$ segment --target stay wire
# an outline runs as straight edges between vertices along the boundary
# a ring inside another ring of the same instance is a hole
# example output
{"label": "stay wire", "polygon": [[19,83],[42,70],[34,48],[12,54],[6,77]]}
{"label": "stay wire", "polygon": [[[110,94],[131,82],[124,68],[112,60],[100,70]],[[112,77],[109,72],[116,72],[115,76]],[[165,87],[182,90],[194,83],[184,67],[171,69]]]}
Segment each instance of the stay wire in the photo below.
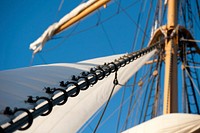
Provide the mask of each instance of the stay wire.
{"label": "stay wire", "polygon": [[113,114],[110,114],[107,118],[107,119],[106,119],[101,123],[99,127],[104,126],[102,125],[108,121],[108,118],[109,119],[113,116],[115,112],[119,110],[121,108],[128,102],[132,95],[134,95],[138,93],[138,91],[139,91],[141,90],[137,89],[134,94],[133,94],[123,101],[125,102],[121,103],[123,104],[119,106],[111,113]]}
{"label": "stay wire", "polygon": [[[144,31],[134,20],[127,12],[124,8],[123,9],[121,5],[120,8],[129,19],[133,24],[135,24],[144,34]],[[120,5],[119,4],[116,0],[114,0],[116,4]],[[151,38],[146,34],[144,35],[148,38]]]}
{"label": "stay wire", "polygon": [[[145,103],[148,93],[147,95],[148,91],[147,87],[148,89],[150,84],[149,83],[146,87],[146,90],[144,96],[144,100],[142,101],[144,101],[141,106],[142,106],[142,110],[146,109],[145,108],[145,105],[146,101]],[[150,83],[152,78],[153,68],[153,64],[151,64],[150,69],[149,77],[148,78],[148,82]],[[143,111],[142,111],[139,118],[139,124],[143,122],[145,118],[145,112],[147,111],[144,112],[144,116],[143,115]],[[157,57],[155,56],[152,58],[154,59]],[[142,117],[144,117],[143,120],[142,121]]]}
{"label": "stay wire", "polygon": [[120,105],[120,110],[119,110],[117,124],[116,133],[118,133],[119,129],[119,125],[120,123],[122,110],[122,106],[124,102],[125,90],[127,89],[124,87],[122,95],[122,97]]}
{"label": "stay wire", "polygon": [[111,42],[111,40],[109,36],[104,27],[103,23],[100,24],[100,25],[102,29],[102,31],[103,31],[108,42],[111,49],[114,55],[116,53]]}
{"label": "stay wire", "polygon": [[104,115],[110,100],[116,86],[117,84],[118,86],[117,74],[117,70],[115,73],[115,78],[113,82],[113,84],[114,84],[108,99],[105,106],[103,111],[97,124],[95,128],[93,133],[96,133],[97,130]]}
{"label": "stay wire", "polygon": [[[138,37],[138,32],[139,28],[137,26],[136,31],[136,32],[133,39],[132,47],[131,51],[133,51],[135,48],[135,44],[136,46],[137,41],[136,41]],[[137,20],[137,24],[138,26],[140,21],[141,15],[143,13],[141,13],[144,7],[143,5],[144,1],[143,0],[140,7],[139,14]],[[119,4],[119,6],[120,6],[120,5]]]}
{"label": "stay wire", "polygon": [[[139,104],[139,101],[141,98],[143,94],[147,87],[146,87],[145,87],[144,91],[143,89],[140,90],[139,88],[137,94],[136,95],[136,99],[135,97],[134,103],[131,109],[131,111],[132,112],[133,112],[135,107],[138,102]],[[125,127],[125,122],[128,120],[126,119],[120,131],[122,132],[123,131]],[[148,85],[147,81],[146,84],[147,82],[146,86]],[[131,115],[129,114],[133,114],[132,113],[128,114],[130,115],[129,116]],[[151,76],[151,78],[152,78],[152,77]]]}
{"label": "stay wire", "polygon": [[197,12],[199,17],[198,17],[200,21],[200,8],[198,0],[196,0],[196,2]]}
{"label": "stay wire", "polygon": [[150,8],[149,9],[147,18],[144,32],[142,40],[141,48],[145,47],[144,46],[144,42],[146,38],[145,34],[146,34],[148,27],[148,25],[149,21],[152,8],[152,2],[154,1],[151,0],[150,4]]}

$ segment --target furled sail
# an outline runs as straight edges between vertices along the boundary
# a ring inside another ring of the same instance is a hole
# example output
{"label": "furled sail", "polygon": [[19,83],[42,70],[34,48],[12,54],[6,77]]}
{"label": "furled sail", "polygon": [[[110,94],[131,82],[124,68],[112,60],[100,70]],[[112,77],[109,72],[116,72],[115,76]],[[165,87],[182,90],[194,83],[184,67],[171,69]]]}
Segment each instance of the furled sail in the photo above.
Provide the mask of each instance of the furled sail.
{"label": "furled sail", "polygon": [[157,133],[199,133],[200,131],[200,117],[199,115],[191,114],[187,114],[175,113],[173,114],[169,114],[160,116],[143,123],[139,125],[129,129],[123,132],[124,133],[150,133],[148,132]]}
{"label": "furled sail", "polygon": [[[81,4],[74,9],[69,13],[67,14],[57,22],[49,26],[44,32],[37,40],[30,44],[30,49],[33,50],[33,54],[34,54],[41,51],[47,41],[51,39],[53,35],[55,35],[57,33],[65,29],[58,31],[58,27],[59,28],[64,25],[68,25],[64,28],[66,28],[70,26],[75,23],[82,18],[93,11],[97,8],[98,8],[102,5],[106,3],[111,0],[101,0],[103,1],[95,0],[89,0],[86,2]],[[84,9],[86,13],[83,13]],[[92,5],[94,6],[91,6]],[[87,9],[89,10],[86,10]],[[72,20],[73,19],[75,20]],[[70,23],[67,23],[68,22]]]}
{"label": "furled sail", "polygon": [[[43,65],[25,68],[3,71],[0,72],[0,82],[1,86],[0,93],[0,108],[1,112],[0,117],[0,124],[3,125],[11,121],[14,117],[18,117],[19,114],[15,114],[15,116],[10,117],[9,114],[5,114],[5,108],[8,107],[12,109],[16,107],[19,108],[32,109],[36,105],[26,102],[28,97],[26,96],[41,97],[50,97],[45,91],[44,87],[49,87],[54,88],[60,87],[58,82],[65,80],[71,81],[71,75],[78,75],[84,71],[88,71],[92,68],[105,62],[111,62],[116,59],[123,55],[116,55],[114,56],[105,57],[94,59],[88,60],[76,63],[53,64],[47,65]],[[35,118],[32,125],[27,131],[30,132],[76,132],[106,101],[108,98],[112,88],[115,75],[116,74],[112,73],[106,78],[102,80],[97,82],[93,87],[89,87],[87,90],[79,92],[81,93],[75,97],[68,99],[66,104],[62,106],[54,106],[52,111],[49,116]],[[126,66],[121,68],[117,71],[118,75],[117,78],[120,84],[124,84],[129,78],[143,66],[145,62],[153,56],[156,50],[154,50],[136,60],[135,60]],[[113,95],[119,90],[120,86],[116,86]]]}

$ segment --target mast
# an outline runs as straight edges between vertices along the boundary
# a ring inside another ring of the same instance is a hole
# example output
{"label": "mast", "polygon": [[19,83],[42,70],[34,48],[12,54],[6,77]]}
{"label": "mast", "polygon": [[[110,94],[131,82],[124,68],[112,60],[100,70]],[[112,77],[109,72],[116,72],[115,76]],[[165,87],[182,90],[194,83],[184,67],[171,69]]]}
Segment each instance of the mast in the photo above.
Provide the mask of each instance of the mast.
{"label": "mast", "polygon": [[98,0],[91,5],[85,9],[80,13],[76,16],[71,19],[59,27],[58,28],[54,33],[54,35],[59,33],[61,32],[72,25],[88,15],[102,6],[106,6],[106,4],[111,0]]}
{"label": "mast", "polygon": [[165,41],[165,54],[166,52],[165,59],[165,76],[164,91],[164,95],[163,114],[175,113],[178,112],[178,100],[177,95],[178,97],[177,91],[178,87],[177,82],[177,51],[178,45],[177,36],[171,36],[175,30],[175,29],[177,25],[177,0],[168,0],[168,7],[167,26],[167,34],[168,38],[170,35],[171,37]]}

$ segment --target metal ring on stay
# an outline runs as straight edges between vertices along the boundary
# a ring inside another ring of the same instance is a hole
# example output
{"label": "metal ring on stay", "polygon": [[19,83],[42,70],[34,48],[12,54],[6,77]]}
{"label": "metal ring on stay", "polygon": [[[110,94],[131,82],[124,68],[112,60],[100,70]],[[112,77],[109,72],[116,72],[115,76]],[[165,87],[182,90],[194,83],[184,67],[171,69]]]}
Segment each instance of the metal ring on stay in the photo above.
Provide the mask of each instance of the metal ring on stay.
{"label": "metal ring on stay", "polygon": [[65,99],[61,102],[56,105],[62,105],[66,103],[68,99],[68,95],[66,91],[63,89],[59,88],[55,88],[54,92],[57,91],[63,92],[64,98]]}
{"label": "metal ring on stay", "polygon": [[111,65],[115,66],[114,67],[114,70],[111,69],[111,73],[112,73],[118,70],[118,69],[117,65],[113,62],[111,62],[107,65],[111,68],[110,64]]}
{"label": "metal ring on stay", "polygon": [[75,86],[76,86],[76,90],[74,94],[70,95],[70,97],[74,97],[78,95],[80,91],[80,89],[79,85],[75,82],[67,82],[66,86],[70,85],[71,84]]}
{"label": "metal ring on stay", "polygon": [[105,73],[105,76],[109,76],[111,73],[111,69],[108,65],[104,64],[102,67],[102,68],[104,71],[108,71],[109,72]]}
{"label": "metal ring on stay", "polygon": [[53,106],[52,102],[51,101],[51,100],[46,97],[38,97],[36,101],[36,102],[40,100],[46,100],[48,103],[49,107],[47,112],[42,114],[41,115],[41,116],[45,116],[51,113]]}
{"label": "metal ring on stay", "polygon": [[95,73],[101,72],[99,73],[102,74],[98,77],[97,75],[98,79],[98,80],[102,80],[105,76],[105,74],[104,70],[100,67],[98,67],[97,69],[96,67]]}
{"label": "metal ring on stay", "polygon": [[13,113],[15,114],[17,112],[22,111],[27,113],[28,119],[28,125],[24,127],[18,128],[20,129],[17,129],[22,131],[27,129],[32,125],[33,121],[33,117],[31,113],[28,109],[20,108],[19,109],[15,109]]}
{"label": "metal ring on stay", "polygon": [[95,72],[92,72],[88,74],[87,77],[88,79],[91,75],[94,79],[95,80],[89,83],[92,85],[93,85],[97,83],[98,79],[98,78]]}
{"label": "metal ring on stay", "polygon": [[85,90],[89,88],[90,83],[87,77],[85,76],[81,76],[80,78],[79,76],[78,83],[82,78],[85,82],[86,84],[87,85],[82,88],[79,89],[84,90]]}

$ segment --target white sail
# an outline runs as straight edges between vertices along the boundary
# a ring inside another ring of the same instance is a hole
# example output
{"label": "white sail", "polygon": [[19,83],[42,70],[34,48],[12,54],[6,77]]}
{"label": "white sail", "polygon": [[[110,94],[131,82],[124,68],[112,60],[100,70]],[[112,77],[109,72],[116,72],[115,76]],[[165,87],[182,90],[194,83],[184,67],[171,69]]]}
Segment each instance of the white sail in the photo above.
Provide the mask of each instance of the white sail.
{"label": "white sail", "polygon": [[187,114],[175,113],[173,114],[169,114],[160,116],[143,123],[139,125],[129,129],[123,132],[124,133],[199,133],[200,131],[200,115],[191,114]]}
{"label": "white sail", "polygon": [[[93,67],[104,63],[105,62],[111,62],[116,59],[123,55],[116,55],[114,56],[104,57],[71,64],[67,63],[63,64],[44,65],[26,68],[4,71],[0,72],[0,82],[1,86],[0,95],[0,110],[4,110],[8,106],[12,108],[17,107],[21,108],[21,107],[29,109],[32,107],[30,104],[24,102],[27,98],[27,96],[47,96],[43,89],[45,87],[59,87],[59,82],[63,80],[70,80],[71,75],[79,75],[80,72],[85,71],[89,71],[89,69]],[[33,124],[26,132],[74,132],[78,131],[81,126],[106,102],[111,92],[113,86],[114,74],[112,74],[103,80],[97,82],[98,83],[84,91],[81,91],[79,95],[73,98],[69,98],[66,104],[62,106],[55,106],[52,112],[47,116],[34,119]],[[136,72],[143,66],[146,61],[152,57],[155,52],[155,50],[145,55],[132,62],[128,65],[118,70],[118,79],[119,83],[123,84]],[[11,120],[7,115],[0,114],[0,123],[2,124]],[[113,95],[119,90],[120,86],[117,86],[114,91]]]}

